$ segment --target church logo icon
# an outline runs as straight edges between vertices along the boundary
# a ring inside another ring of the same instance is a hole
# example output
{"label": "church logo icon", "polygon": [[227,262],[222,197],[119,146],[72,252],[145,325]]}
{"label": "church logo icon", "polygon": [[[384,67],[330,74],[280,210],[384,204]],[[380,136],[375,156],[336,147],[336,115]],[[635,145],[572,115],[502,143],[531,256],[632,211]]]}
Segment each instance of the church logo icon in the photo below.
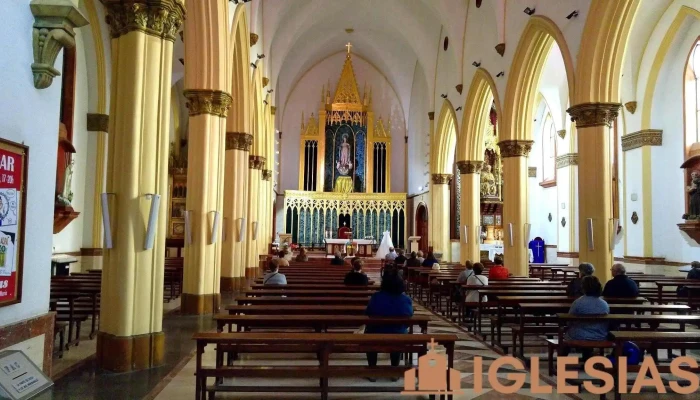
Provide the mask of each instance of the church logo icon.
{"label": "church logo icon", "polygon": [[448,361],[446,355],[437,353],[435,350],[437,343],[431,339],[428,352],[418,359],[418,368],[413,368],[404,372],[404,391],[401,392],[402,395],[455,395],[462,394],[461,385],[461,375],[458,370],[451,368],[448,369]]}

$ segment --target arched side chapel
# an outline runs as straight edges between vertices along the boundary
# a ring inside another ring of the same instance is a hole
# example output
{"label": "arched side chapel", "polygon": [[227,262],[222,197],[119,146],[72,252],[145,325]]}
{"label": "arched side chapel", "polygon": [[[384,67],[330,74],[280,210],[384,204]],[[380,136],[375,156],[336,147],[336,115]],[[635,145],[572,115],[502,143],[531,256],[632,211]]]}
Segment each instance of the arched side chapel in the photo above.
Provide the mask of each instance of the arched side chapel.
{"label": "arched side chapel", "polygon": [[[142,27],[121,0],[71,0],[88,24],[75,29],[75,47],[61,50],[49,64],[61,72],[47,88],[34,86],[32,28],[37,16],[28,21],[29,0],[7,6],[7,14],[20,22],[0,26],[0,34],[10,39],[0,50],[19,61],[0,69],[9,88],[0,95],[0,138],[29,146],[26,225],[20,302],[4,305],[0,294],[0,333],[39,322],[49,327],[39,335],[0,341],[0,348],[31,349],[40,341],[50,354],[53,334],[51,259],[76,259],[67,269],[75,274],[101,269],[99,312],[93,337],[97,364],[107,371],[126,372],[163,365],[170,335],[164,322],[178,306],[180,314],[212,314],[229,302],[228,294],[245,290],[259,272],[260,260],[285,231],[284,192],[297,190],[299,141],[297,107],[318,112],[319,86],[333,93],[330,82],[309,79],[315,73],[337,77],[339,55],[357,54],[354,80],[360,88],[366,79],[375,92],[346,108],[374,106],[390,126],[377,143],[391,143],[390,169],[398,177],[389,184],[404,223],[382,222],[408,247],[407,237],[426,232],[419,248],[440,254],[444,262],[478,261],[485,257],[480,243],[486,224],[498,231],[506,266],[515,275],[527,275],[532,249],[528,244],[536,237],[545,237],[547,263],[593,263],[600,281],[609,281],[613,262],[624,262],[631,271],[681,276],[677,269],[700,257],[700,231],[691,212],[692,172],[700,167],[680,168],[700,142],[698,94],[700,10],[692,0],[662,0],[651,6],[640,0],[578,0],[538,4],[532,16],[506,2],[465,2],[459,13],[441,2],[361,2],[350,11],[340,2],[234,3],[223,0],[134,0],[146,11]],[[483,185],[487,132],[496,132],[501,181],[496,180],[500,208],[484,211]],[[71,120],[72,170],[60,171],[56,160],[59,126]],[[70,195],[72,212],[57,208],[55,194]],[[31,355],[50,373],[52,354]],[[368,12],[387,22],[383,30],[361,16]],[[49,228],[59,218],[72,218],[60,233]],[[402,26],[416,26],[416,40],[407,39]],[[70,176],[65,188],[56,188],[57,175]],[[460,175],[458,203],[451,181]],[[161,199],[157,215],[150,215],[157,194]],[[158,13],[170,16],[166,23],[154,24]],[[170,273],[182,267],[182,284]],[[66,68],[75,55],[75,74]],[[72,100],[72,116],[62,114]],[[182,291],[173,303],[169,291]],[[566,18],[574,7],[580,16]],[[103,214],[112,222],[106,232]],[[363,202],[380,193],[367,192]]]}

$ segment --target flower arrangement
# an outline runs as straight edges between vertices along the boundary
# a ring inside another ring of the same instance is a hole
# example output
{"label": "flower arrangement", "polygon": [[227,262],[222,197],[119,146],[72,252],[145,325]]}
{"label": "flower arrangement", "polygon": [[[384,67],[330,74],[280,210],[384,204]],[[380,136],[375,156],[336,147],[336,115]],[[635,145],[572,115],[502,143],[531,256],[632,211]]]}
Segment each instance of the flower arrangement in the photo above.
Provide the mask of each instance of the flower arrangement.
{"label": "flower arrangement", "polygon": [[295,251],[298,250],[299,246],[298,244],[292,243],[289,247],[291,251]]}

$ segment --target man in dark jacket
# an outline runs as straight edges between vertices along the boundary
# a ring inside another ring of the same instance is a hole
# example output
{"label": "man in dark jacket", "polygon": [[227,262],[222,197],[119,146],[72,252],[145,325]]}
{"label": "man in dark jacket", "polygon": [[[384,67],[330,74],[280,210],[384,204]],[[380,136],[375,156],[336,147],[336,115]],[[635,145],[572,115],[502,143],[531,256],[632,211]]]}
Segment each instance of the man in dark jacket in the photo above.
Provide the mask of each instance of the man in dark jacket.
{"label": "man in dark jacket", "polygon": [[404,250],[399,249],[398,251],[397,249],[398,256],[395,258],[394,263],[398,266],[403,266],[407,259],[404,254]]}
{"label": "man in dark jacket", "polygon": [[639,293],[639,289],[636,283],[626,275],[626,270],[623,264],[616,263],[612,266],[611,270],[613,277],[610,281],[607,282],[603,291],[603,297],[637,297]]}
{"label": "man in dark jacket", "polygon": [[585,276],[592,276],[595,270],[594,266],[589,263],[583,263],[579,265],[579,276],[571,281],[568,286],[566,291],[568,297],[579,297],[584,295],[582,285],[582,281]]}
{"label": "man in dark jacket", "polygon": [[344,260],[342,257],[341,253],[338,251],[335,252],[335,257],[331,260],[330,264],[333,265],[340,265],[340,266],[344,265]]}
{"label": "man in dark jacket", "polygon": [[358,259],[359,260],[353,260],[353,270],[346,275],[344,279],[344,285],[360,285],[364,286],[368,285],[368,277],[362,272],[362,268],[364,263],[363,261]]}
{"label": "man in dark jacket", "polygon": [[417,258],[417,254],[416,252],[412,252],[410,256],[411,257],[407,259],[406,263],[406,267],[420,267],[422,262]]}

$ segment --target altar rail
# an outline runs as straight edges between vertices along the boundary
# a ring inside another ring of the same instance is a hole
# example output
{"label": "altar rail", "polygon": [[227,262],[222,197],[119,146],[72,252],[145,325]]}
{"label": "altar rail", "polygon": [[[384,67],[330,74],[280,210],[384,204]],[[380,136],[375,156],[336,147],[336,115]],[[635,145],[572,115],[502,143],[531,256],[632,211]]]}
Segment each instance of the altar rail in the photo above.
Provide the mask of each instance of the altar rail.
{"label": "altar rail", "polygon": [[335,193],[299,191],[287,190],[285,194],[285,232],[292,234],[292,239],[294,243],[310,247],[323,243],[325,229],[329,227],[335,239],[342,217],[350,221],[349,225],[353,232],[353,237],[359,239],[371,236],[379,242],[384,231],[389,231],[396,247],[404,249],[406,241],[406,193],[384,193],[380,194],[364,193]]}

